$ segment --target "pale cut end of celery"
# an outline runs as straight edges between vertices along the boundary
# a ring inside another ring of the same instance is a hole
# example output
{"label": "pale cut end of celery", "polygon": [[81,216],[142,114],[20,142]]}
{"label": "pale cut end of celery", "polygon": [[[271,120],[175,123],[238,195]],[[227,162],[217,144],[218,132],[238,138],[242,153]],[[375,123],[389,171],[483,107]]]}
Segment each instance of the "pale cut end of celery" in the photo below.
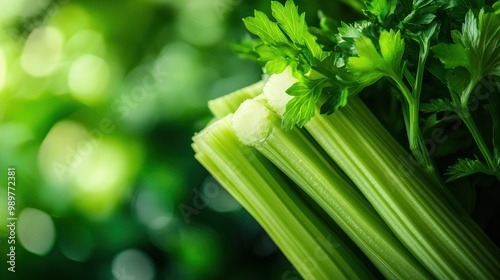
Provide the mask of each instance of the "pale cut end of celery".
{"label": "pale cut end of celery", "polygon": [[268,138],[272,131],[272,125],[271,121],[272,113],[265,105],[255,100],[249,99],[242,103],[238,109],[234,114],[232,120],[232,127],[236,135],[241,142],[246,145],[253,146],[260,144]]}
{"label": "pale cut end of celery", "polygon": [[282,73],[276,74],[271,75],[271,76],[265,85],[263,90],[263,94],[266,98],[271,109],[279,115],[283,116],[286,108],[286,104],[293,98],[289,95],[285,91],[298,81],[292,74],[292,70],[291,67],[287,67]]}
{"label": "pale cut end of celery", "polygon": [[231,93],[209,101],[208,106],[210,110],[215,116],[217,118],[222,118],[230,113],[234,113],[241,103],[248,99],[250,99],[261,94],[266,81],[263,80],[256,83],[238,90]]}

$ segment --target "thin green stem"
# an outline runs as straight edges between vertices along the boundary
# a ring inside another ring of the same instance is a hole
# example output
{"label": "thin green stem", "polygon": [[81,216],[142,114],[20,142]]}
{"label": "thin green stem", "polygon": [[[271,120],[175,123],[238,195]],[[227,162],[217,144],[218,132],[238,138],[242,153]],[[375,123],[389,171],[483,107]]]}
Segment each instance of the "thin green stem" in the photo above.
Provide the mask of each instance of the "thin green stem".
{"label": "thin green stem", "polygon": [[423,40],[420,44],[420,48],[419,59],[417,69],[416,78],[413,85],[413,96],[415,103],[414,108],[410,107],[410,118],[415,119],[416,124],[412,123],[416,127],[414,132],[418,140],[420,146],[420,150],[425,164],[425,170],[439,183],[441,182],[439,174],[438,174],[434,164],[426,147],[424,138],[418,124],[419,112],[420,99],[423,83],[423,79],[426,61],[429,54],[430,44],[430,40]]}
{"label": "thin green stem", "polygon": [[411,92],[403,81],[397,74],[390,76],[390,77],[396,84],[398,88],[401,92],[409,104],[411,104],[415,103],[415,100]]}
{"label": "thin green stem", "polygon": [[420,103],[420,98],[422,86],[424,72],[425,68],[425,64],[429,53],[429,42],[422,42],[419,55],[419,59],[418,63],[416,76],[416,80],[413,87],[413,95],[418,104]]}
{"label": "thin green stem", "polygon": [[[474,139],[481,153],[485,159],[489,168],[497,173],[498,173],[498,169],[495,163],[495,160],[479,130],[469,110],[468,105],[468,101],[472,92],[475,87],[477,83],[477,79],[472,78],[471,80],[463,92],[460,99],[460,108],[457,113],[462,120],[463,120]],[[496,176],[499,181],[500,179],[500,175],[497,174]]]}
{"label": "thin green stem", "polygon": [[396,83],[398,87],[403,94],[407,102],[408,106],[407,123],[408,137],[410,148],[415,157],[420,161],[424,168],[432,177],[437,182],[441,182],[440,177],[425,144],[425,140],[419,125],[419,109],[425,65],[429,52],[429,40],[420,41],[420,51],[416,75],[415,79],[406,68],[403,71],[404,75],[412,85],[412,91],[410,91],[399,76],[395,75],[392,78]]}
{"label": "thin green stem", "polygon": [[405,66],[403,72],[405,78],[406,78],[409,83],[413,85],[414,83],[415,85],[415,77],[413,77],[413,75]]}
{"label": "thin green stem", "polygon": [[[490,168],[495,171],[498,171],[493,157],[484,139],[479,131],[477,126],[471,115],[468,110],[468,108],[462,108],[463,112],[464,113],[460,113],[460,116],[468,128],[476,143],[478,147],[486,161],[489,167]],[[500,175],[495,176],[500,180]]]}
{"label": "thin green stem", "polygon": [[[471,80],[464,91],[463,92],[460,98],[460,104],[462,108],[467,108],[468,106],[468,101],[471,94],[476,85],[478,80],[473,78],[471,78]],[[468,109],[467,110],[468,112]]]}
{"label": "thin green stem", "polygon": [[440,181],[439,176],[425,144],[425,140],[419,127],[419,102],[404,83],[399,77],[394,76],[392,78],[405,98],[409,109],[408,112],[407,128],[408,132],[408,139],[411,151],[416,158],[423,166],[426,171],[431,175],[433,179],[439,182]]}

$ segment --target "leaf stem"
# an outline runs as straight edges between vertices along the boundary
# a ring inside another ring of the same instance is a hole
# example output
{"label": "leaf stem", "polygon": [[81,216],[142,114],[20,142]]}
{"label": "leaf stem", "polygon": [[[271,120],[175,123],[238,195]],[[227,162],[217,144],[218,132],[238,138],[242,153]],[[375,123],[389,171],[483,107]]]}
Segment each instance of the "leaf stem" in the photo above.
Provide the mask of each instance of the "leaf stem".
{"label": "leaf stem", "polygon": [[394,75],[393,79],[396,83],[398,87],[405,97],[407,102],[408,108],[405,115],[408,133],[408,139],[411,150],[417,160],[423,165],[424,169],[439,185],[443,186],[439,175],[430,155],[425,143],[425,140],[419,125],[419,107],[426,61],[428,57],[430,48],[430,40],[421,37],[418,41],[420,48],[419,56],[416,75],[415,77],[408,71],[406,67],[401,72],[401,77],[404,76],[412,86],[412,90],[411,92],[399,76]]}
{"label": "leaf stem", "polygon": [[[415,98],[415,97],[404,83],[399,77],[394,76],[392,78],[407,101],[408,107],[407,125],[408,135],[408,139],[411,151],[419,163],[423,165],[423,167],[426,171],[435,181],[440,182],[439,176],[433,162],[427,149],[425,143],[422,133],[419,127],[419,99]],[[420,88],[415,86],[414,86],[414,88]],[[416,83],[418,83],[417,79]]]}
{"label": "leaf stem", "polygon": [[476,124],[469,110],[468,105],[468,101],[472,92],[475,87],[477,83],[478,79],[472,78],[463,92],[460,98],[460,104],[456,107],[460,109],[455,113],[463,120],[471,134],[477,145],[481,153],[485,159],[490,169],[495,172],[496,178],[500,181],[499,171],[496,165],[492,154],[489,149]]}
{"label": "leaf stem", "polygon": [[461,107],[466,109],[467,113],[468,112],[468,108],[467,110],[468,105],[468,101],[471,94],[477,83],[477,79],[473,78],[472,77],[466,88],[463,92],[460,98]]}
{"label": "leaf stem", "polygon": [[403,72],[405,78],[406,78],[409,83],[413,85],[414,83],[415,85],[415,76],[414,78],[412,74],[405,66]]}
{"label": "leaf stem", "polygon": [[413,95],[418,104],[420,103],[420,99],[422,86],[424,72],[425,68],[425,64],[429,53],[429,46],[430,42],[428,39],[427,41],[421,42],[421,46],[420,50],[416,76],[416,80],[413,87]]}
{"label": "leaf stem", "polygon": [[492,155],[474,120],[467,107],[462,107],[462,109],[459,113],[460,118],[464,121],[475,141],[478,147],[486,161],[488,165],[496,174],[497,179],[500,180],[500,176],[494,160]]}

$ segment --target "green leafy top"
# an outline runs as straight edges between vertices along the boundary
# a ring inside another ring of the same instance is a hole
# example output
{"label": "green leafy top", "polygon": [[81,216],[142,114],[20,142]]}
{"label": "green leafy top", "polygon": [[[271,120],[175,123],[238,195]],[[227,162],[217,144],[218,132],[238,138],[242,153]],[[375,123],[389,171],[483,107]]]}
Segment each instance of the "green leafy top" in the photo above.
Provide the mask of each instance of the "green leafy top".
{"label": "green leafy top", "polygon": [[[452,98],[451,102],[440,100],[434,100],[422,107],[430,112],[452,111],[465,122],[478,146],[486,162],[484,163],[478,159],[461,159],[454,165],[449,168],[447,175],[453,180],[478,172],[496,176],[500,181],[500,166],[498,162],[498,127],[499,117],[493,97],[489,97],[489,104],[485,107],[490,111],[493,124],[493,155],[487,143],[483,138],[469,111],[469,99],[477,84],[487,76],[500,76],[500,14],[487,12],[482,8],[477,15],[471,8],[465,15],[461,32],[457,30],[451,30],[452,44],[441,43],[432,47],[433,53],[442,63],[446,71],[444,77],[449,89]],[[476,6],[482,3],[472,1],[469,6]],[[461,6],[468,6],[462,0]]]}
{"label": "green leafy top", "polygon": [[[496,176],[500,181],[500,118],[498,106],[499,102],[489,98],[486,108],[491,114],[493,129],[492,141],[484,140],[468,109],[468,100],[476,85],[485,77],[500,76],[500,0],[491,7],[485,6],[485,0],[459,0],[453,1],[435,0],[368,0],[364,12],[367,19],[349,23],[338,22],[327,17],[323,12],[319,12],[320,24],[316,29],[307,27],[304,13],[300,13],[293,1],[289,0],[284,5],[277,2],[270,3],[275,23],[262,13],[256,11],[254,17],[246,18],[244,22],[250,32],[260,37],[252,42],[247,41],[238,48],[245,53],[266,63],[266,73],[271,74],[281,73],[289,68],[296,82],[286,91],[291,97],[286,106],[283,118],[283,127],[303,126],[317,111],[318,102],[322,103],[320,113],[332,113],[347,104],[347,99],[386,76],[394,86],[389,91],[402,93],[398,97],[402,101],[404,121],[407,127],[408,144],[415,158],[433,178],[440,180],[440,175],[429,152],[424,137],[425,125],[446,125],[442,122],[461,118],[484,158],[479,159],[474,153],[475,159],[462,159],[448,169],[449,179],[453,180],[479,172]],[[430,91],[423,90],[427,82],[444,82]],[[441,92],[447,87],[452,99],[443,98]],[[464,145],[452,148],[447,153],[461,150]],[[430,115],[422,122],[420,111]],[[423,78],[431,73],[436,79]],[[423,97],[428,103],[421,104]],[[457,26],[461,26],[461,31],[455,30]],[[493,145],[493,154],[489,151]]]}
{"label": "green leafy top", "polygon": [[287,1],[284,7],[280,2],[272,1],[271,5],[273,17],[276,19],[279,25],[285,32],[294,44],[300,48],[302,46],[306,46],[311,53],[313,57],[319,60],[323,60],[326,55],[316,41],[316,38],[312,34],[308,32],[308,28],[305,19],[305,13],[299,14],[298,7],[294,5],[293,1]]}
{"label": "green leafy top", "polygon": [[259,11],[255,11],[255,16],[244,19],[245,25],[249,31],[259,36],[262,41],[266,44],[275,45],[284,44],[288,44],[288,40],[280,28],[279,28],[277,23],[270,21],[266,14]]}
{"label": "green leafy top", "polygon": [[287,91],[288,94],[294,96],[287,104],[285,112],[283,116],[283,127],[289,129],[295,125],[302,126],[315,114],[315,106],[321,94],[327,79],[310,79],[304,76],[300,81],[292,85]]}
{"label": "green leafy top", "polygon": [[287,105],[283,124],[286,128],[290,128],[294,125],[302,126],[314,115],[316,103],[328,79],[321,75],[313,74],[311,69],[318,67],[329,55],[318,43],[315,36],[311,34],[305,21],[305,13],[299,14],[298,8],[293,1],[287,1],[285,5],[273,0],[271,4],[272,14],[277,22],[273,22],[261,12],[256,11],[254,17],[245,18],[244,23],[249,31],[259,37],[261,41],[255,45],[255,51],[258,55],[260,60],[266,62],[266,71],[269,75],[283,72],[286,67],[290,66],[293,70],[293,74],[299,81],[290,88],[287,92],[294,97]]}
{"label": "green leafy top", "polygon": [[296,70],[307,73],[316,60],[322,61],[328,54],[322,50],[321,46],[316,41],[316,37],[311,34],[305,21],[305,13],[299,14],[298,9],[292,1],[287,1],[285,5],[275,1],[271,2],[272,13],[277,22],[273,22],[263,13],[259,11],[255,11],[254,17],[248,17],[243,20],[245,25],[250,32],[258,36],[261,41],[255,48],[260,60],[266,62],[266,70],[268,74],[280,73],[289,65]]}

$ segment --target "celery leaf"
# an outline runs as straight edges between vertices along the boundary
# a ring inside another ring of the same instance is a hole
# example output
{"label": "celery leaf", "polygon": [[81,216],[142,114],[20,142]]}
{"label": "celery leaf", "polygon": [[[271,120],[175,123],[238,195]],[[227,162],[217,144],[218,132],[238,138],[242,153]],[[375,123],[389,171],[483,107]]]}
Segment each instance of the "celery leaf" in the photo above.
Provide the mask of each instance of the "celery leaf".
{"label": "celery leaf", "polygon": [[436,18],[435,14],[440,7],[445,4],[444,1],[424,0],[419,0],[408,3],[412,1],[404,1],[402,9],[401,14],[398,14],[399,17],[404,16],[404,18],[400,18],[401,22],[406,28],[417,29],[422,29],[423,26],[429,24]]}
{"label": "celery leaf", "polygon": [[293,1],[287,1],[284,6],[280,3],[272,0],[271,5],[272,13],[273,17],[277,20],[278,24],[293,42],[304,45],[304,39],[303,35],[307,32],[307,26],[305,20],[305,13],[299,14],[297,6],[294,5]]}
{"label": "celery leaf", "polygon": [[283,127],[286,129],[290,129],[295,125],[302,127],[315,113],[315,105],[319,98],[327,79],[321,79],[311,80],[306,77],[302,77],[300,81],[292,85],[286,92],[294,97],[287,103],[285,112],[283,118]]}
{"label": "celery leaf", "polygon": [[[287,104],[283,118],[283,127],[290,128],[295,124],[302,126],[314,115],[316,103],[320,96],[324,85],[328,79],[323,74],[310,70],[320,68],[331,61],[326,58],[330,57],[331,52],[323,50],[322,46],[317,42],[317,38],[310,32],[306,23],[304,13],[300,14],[297,7],[292,0],[288,0],[284,5],[274,0],[271,4],[272,14],[276,22],[269,19],[264,13],[256,11],[254,17],[245,18],[244,22],[248,30],[260,38],[260,43],[255,46],[254,51],[262,62],[266,62],[265,68],[267,74],[278,74],[290,66],[293,74],[299,81],[287,90],[288,95],[294,96]],[[336,23],[329,22],[327,28],[332,28]],[[329,65],[323,70],[329,71],[334,65]],[[330,30],[329,36],[335,39]],[[335,83],[334,76],[329,79]],[[323,37],[324,41],[328,41],[328,37]],[[328,34],[319,32],[321,34]]]}
{"label": "celery leaf", "polygon": [[468,58],[466,49],[460,44],[447,44],[444,43],[437,45],[432,48],[434,55],[440,59],[446,68],[450,69],[458,67],[464,67],[468,69],[470,68],[470,63]]}
{"label": "celery leaf", "polygon": [[495,172],[487,167],[488,166],[479,160],[463,159],[459,159],[458,162],[448,168],[446,175],[451,176],[447,180],[447,182],[453,181],[460,178],[477,173],[482,173],[490,175],[495,175]]}
{"label": "celery leaf", "polygon": [[287,44],[288,40],[285,35],[275,22],[271,22],[265,13],[259,11],[255,11],[255,17],[246,17],[243,21],[247,29],[252,33],[260,37],[263,42],[267,44]]}
{"label": "celery leaf", "polygon": [[374,0],[366,2],[367,11],[376,16],[378,20],[378,21],[382,23],[388,16],[393,14],[396,8],[397,1],[393,0]]}
{"label": "celery leaf", "polygon": [[329,114],[333,113],[338,109],[346,105],[347,103],[347,99],[349,95],[349,91],[347,87],[345,87],[342,89],[329,90],[328,94],[328,98],[322,106],[320,112],[322,114]]}
{"label": "celery leaf", "polygon": [[447,111],[453,111],[455,110],[453,106],[449,100],[443,99],[433,99],[429,101],[431,102],[429,103],[424,103],[420,105],[421,112],[422,111],[428,113],[433,113]]}
{"label": "celery leaf", "polygon": [[500,1],[496,1],[492,6],[493,10],[494,8],[494,13],[498,15],[500,15]]}
{"label": "celery leaf", "polygon": [[314,58],[321,60],[325,57],[325,54],[320,46],[316,41],[316,37],[309,33],[307,25],[305,21],[305,12],[299,15],[298,8],[293,1],[290,0],[285,3],[284,7],[281,3],[274,1],[271,2],[271,6],[273,17],[277,20],[278,24],[291,40],[291,41],[300,46],[306,46],[307,48],[312,54]]}
{"label": "celery leaf", "polygon": [[433,47],[434,55],[441,60],[445,67],[450,69],[461,66],[466,68],[470,73],[473,80],[477,82],[484,77],[490,75],[495,75],[500,76],[500,16],[492,13],[486,13],[482,9],[477,18],[471,10],[466,14],[464,23],[462,26],[462,32],[456,31],[452,33],[454,44],[439,44]]}
{"label": "celery leaf", "polygon": [[373,37],[369,35],[373,32],[373,27],[370,21],[361,21],[351,24],[347,24],[342,22],[340,27],[338,28],[338,32],[337,37],[338,45],[345,55],[349,56],[356,55],[356,49],[354,41],[355,38],[359,38],[364,36],[369,37]]}
{"label": "celery leaf", "polygon": [[274,59],[268,61],[265,66],[266,68],[266,73],[271,74],[275,74],[283,72],[284,69],[288,66],[288,62],[286,58],[280,57],[278,57]]}
{"label": "celery leaf", "polygon": [[354,39],[357,53],[358,56],[349,58],[348,64],[349,70],[358,80],[360,82],[366,85],[370,85],[379,79],[384,76],[393,77],[400,77],[401,75],[403,64],[402,59],[405,48],[404,42],[401,38],[400,32],[388,31],[383,31],[381,32],[379,40],[380,52],[376,48],[371,39],[365,36]]}

